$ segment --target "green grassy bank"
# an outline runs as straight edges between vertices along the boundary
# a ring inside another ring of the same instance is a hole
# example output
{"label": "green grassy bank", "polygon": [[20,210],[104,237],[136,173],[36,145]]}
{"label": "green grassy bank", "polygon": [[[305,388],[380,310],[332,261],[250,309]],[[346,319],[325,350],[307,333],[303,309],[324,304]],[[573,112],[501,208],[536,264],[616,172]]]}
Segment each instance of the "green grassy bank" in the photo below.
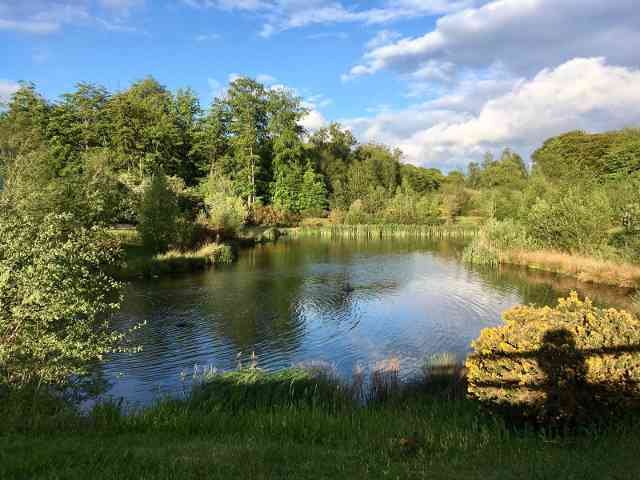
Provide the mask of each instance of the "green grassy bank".
{"label": "green grassy bank", "polygon": [[114,229],[109,232],[120,241],[124,255],[123,264],[113,273],[117,278],[125,280],[137,278],[149,278],[159,276],[192,272],[203,270],[214,266],[232,263],[235,256],[233,249],[230,245],[221,243],[207,243],[193,250],[184,251],[175,249],[159,254],[155,254],[144,247],[137,232],[133,229]]}
{"label": "green grassy bank", "polygon": [[637,479],[640,445],[640,418],[630,418],[610,426],[562,436],[538,431],[511,428],[501,420],[481,411],[476,404],[445,388],[432,389],[420,384],[400,389],[391,395],[377,396],[366,405],[353,401],[353,390],[325,378],[312,377],[297,369],[274,374],[248,370],[216,376],[186,399],[160,402],[152,407],[125,413],[116,404],[102,405],[84,416],[64,409],[50,411],[46,417],[30,416],[20,419],[17,411],[2,411],[4,420],[0,433],[0,478],[5,479],[100,479],[191,479],[214,478],[289,479],[381,478],[476,479]]}

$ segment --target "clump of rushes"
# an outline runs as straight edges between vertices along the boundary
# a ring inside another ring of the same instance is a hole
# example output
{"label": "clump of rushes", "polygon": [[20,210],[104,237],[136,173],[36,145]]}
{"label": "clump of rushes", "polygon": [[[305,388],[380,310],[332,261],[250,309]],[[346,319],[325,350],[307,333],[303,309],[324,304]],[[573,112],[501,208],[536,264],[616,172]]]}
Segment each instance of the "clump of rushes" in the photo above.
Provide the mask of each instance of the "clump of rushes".
{"label": "clump of rushes", "polygon": [[315,236],[332,238],[367,239],[402,238],[447,239],[465,239],[472,238],[479,232],[474,226],[464,225],[442,225],[436,224],[414,225],[392,224],[364,225],[335,225],[316,227],[302,227],[292,230],[291,234],[299,236]]}
{"label": "clump of rushes", "polygon": [[229,264],[233,262],[234,258],[234,253],[232,247],[225,244],[209,243],[194,251],[184,251],[173,249],[167,252],[150,257],[143,257],[130,260],[126,265],[124,271],[120,272],[125,277],[137,276],[148,277],[192,272],[206,269],[215,266]]}

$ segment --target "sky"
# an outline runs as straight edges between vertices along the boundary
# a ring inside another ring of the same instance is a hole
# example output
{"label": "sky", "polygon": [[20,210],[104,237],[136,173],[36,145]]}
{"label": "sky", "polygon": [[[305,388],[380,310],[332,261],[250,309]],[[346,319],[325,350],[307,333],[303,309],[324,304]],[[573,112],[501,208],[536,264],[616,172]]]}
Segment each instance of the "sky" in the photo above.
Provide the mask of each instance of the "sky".
{"label": "sky", "polygon": [[497,153],[508,146],[527,158],[547,137],[578,129],[595,132],[640,125],[640,0],[215,0],[0,0],[0,100],[6,101],[21,81],[33,81],[40,92],[53,101],[80,81],[98,83],[115,92],[150,74],[170,89],[192,87],[205,107],[238,75],[250,76],[272,87],[285,85],[302,97],[309,112],[303,123],[311,131],[336,120],[352,130],[360,141],[382,142],[401,149],[406,162],[451,171],[481,159],[486,151]]}

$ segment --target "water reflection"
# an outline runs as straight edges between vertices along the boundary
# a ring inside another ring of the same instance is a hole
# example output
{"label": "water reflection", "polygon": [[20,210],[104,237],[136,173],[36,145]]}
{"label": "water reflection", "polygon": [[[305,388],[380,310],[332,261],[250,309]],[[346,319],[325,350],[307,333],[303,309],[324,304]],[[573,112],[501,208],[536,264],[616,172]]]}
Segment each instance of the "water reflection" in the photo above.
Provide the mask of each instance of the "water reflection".
{"label": "water reflection", "polygon": [[[369,241],[305,239],[260,246],[243,252],[236,264],[216,270],[189,276],[131,284],[118,321],[123,328],[147,319],[148,324],[134,340],[144,348],[140,354],[113,356],[105,366],[105,375],[114,382],[110,394],[146,403],[159,393],[175,393],[183,388],[181,373],[193,371],[194,365],[210,365],[220,369],[234,369],[239,358],[246,363],[254,351],[261,367],[275,369],[303,362],[322,361],[333,364],[341,374],[350,375],[356,365],[369,366],[391,357],[399,358],[404,374],[409,374],[420,365],[425,356],[442,352],[451,352],[463,358],[482,328],[499,323],[501,311],[519,303],[554,304],[558,297],[577,285],[565,285],[554,276],[532,275],[521,269],[503,269],[499,272],[471,269],[459,262],[462,244],[448,241],[431,242],[402,240]],[[616,304],[623,296],[614,289],[577,289],[603,303]]]}

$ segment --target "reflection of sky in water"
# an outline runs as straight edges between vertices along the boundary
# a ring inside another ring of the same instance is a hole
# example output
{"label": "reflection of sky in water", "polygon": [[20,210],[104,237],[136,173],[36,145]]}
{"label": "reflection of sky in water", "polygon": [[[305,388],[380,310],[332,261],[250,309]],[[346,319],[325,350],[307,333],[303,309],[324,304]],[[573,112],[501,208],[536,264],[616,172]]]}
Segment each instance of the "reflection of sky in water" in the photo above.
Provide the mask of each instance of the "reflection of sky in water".
{"label": "reflection of sky in water", "polygon": [[202,274],[131,285],[117,323],[124,328],[147,319],[148,324],[134,341],[144,347],[140,354],[114,356],[105,366],[105,373],[113,383],[110,395],[147,403],[159,394],[181,392],[188,383],[181,379],[181,373],[192,374],[195,365],[229,369],[236,368],[239,356],[245,363],[255,350],[260,367],[271,369],[283,368],[303,362],[322,361],[334,365],[341,374],[348,376],[357,365],[367,368],[382,360],[394,357],[399,359],[404,374],[409,374],[421,365],[426,356],[449,351],[462,359],[482,328],[499,323],[502,310],[519,303],[552,303],[566,289],[554,290],[551,286],[554,280],[529,282],[521,273],[473,272],[458,261],[455,248],[446,243],[376,242],[367,243],[333,242],[310,239],[260,247],[243,252],[235,265]]}

